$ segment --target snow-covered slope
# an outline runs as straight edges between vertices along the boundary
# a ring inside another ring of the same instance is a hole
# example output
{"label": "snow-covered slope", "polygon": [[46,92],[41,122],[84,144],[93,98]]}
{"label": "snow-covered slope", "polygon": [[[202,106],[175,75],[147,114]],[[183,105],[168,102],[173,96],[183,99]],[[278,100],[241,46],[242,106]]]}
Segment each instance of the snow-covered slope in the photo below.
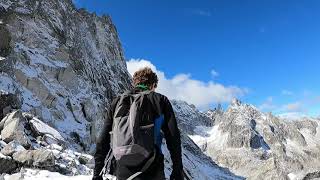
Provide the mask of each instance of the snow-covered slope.
{"label": "snow-covered slope", "polygon": [[[208,126],[196,124],[193,128],[194,133],[189,135],[203,151],[221,166],[229,168],[236,174],[252,179],[301,179],[309,173],[319,170],[320,166],[320,142],[319,119],[311,118],[304,118],[296,120],[282,119],[272,115],[263,113],[253,106],[246,104],[242,104],[239,100],[234,100],[225,112],[218,108],[204,113],[214,122],[212,126]],[[201,117],[204,115],[198,112],[191,115]],[[192,126],[193,122],[184,122]]]}
{"label": "snow-covered slope", "polygon": [[17,179],[21,178],[25,180],[88,180],[92,179],[92,176],[90,175],[84,175],[70,176],[66,176],[56,172],[51,172],[47,170],[39,170],[29,169],[25,169],[20,172],[12,175],[8,175],[8,174],[3,176],[4,180],[8,180]]}
{"label": "snow-covered slope", "polygon": [[[36,179],[56,179],[90,179],[92,171],[92,156],[85,154],[94,152],[94,142],[104,120],[105,111],[114,96],[131,87],[131,79],[127,70],[122,48],[115,28],[109,16],[99,16],[89,13],[82,9],[78,10],[73,5],[71,0],[0,0],[0,121],[0,128],[2,136],[0,140],[0,173],[14,173],[22,167],[34,168],[23,170],[14,175],[4,175],[5,179],[15,178]],[[184,131],[188,132],[193,130],[185,123],[189,118],[202,125],[210,125],[210,119],[203,115],[199,118],[195,117],[188,117],[188,113],[198,111],[194,108],[184,111],[185,115],[178,125],[182,128],[183,152],[183,161],[185,165],[185,172],[188,179],[241,179],[241,178],[218,166],[197,147]],[[166,150],[166,176],[170,175],[170,159]],[[36,170],[35,167],[52,171],[59,171],[60,174],[43,170]],[[175,110],[179,113],[178,103]],[[74,178],[69,175],[79,175]]]}

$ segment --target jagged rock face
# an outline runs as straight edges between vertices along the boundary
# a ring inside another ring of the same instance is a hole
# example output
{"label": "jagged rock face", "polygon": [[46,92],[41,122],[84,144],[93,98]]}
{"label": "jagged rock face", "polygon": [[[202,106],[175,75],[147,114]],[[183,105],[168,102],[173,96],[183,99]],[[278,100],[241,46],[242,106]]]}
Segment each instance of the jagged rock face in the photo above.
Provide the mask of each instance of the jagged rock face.
{"label": "jagged rock face", "polygon": [[[56,130],[30,114],[22,113],[19,109],[7,115],[2,121],[4,121],[4,127],[1,131],[0,142],[0,173],[11,173],[19,171],[21,167],[38,168],[54,171],[69,175],[82,174],[91,174],[92,170],[89,167],[88,163],[93,159],[90,155],[78,153],[73,150],[69,149],[71,147],[62,138],[61,134]],[[9,134],[13,134],[10,141],[4,134],[6,127],[12,129]],[[9,123],[15,122],[16,126],[7,126],[8,121]],[[16,135],[24,133],[23,140],[19,139],[22,137]],[[49,141],[44,137],[49,137],[52,139]],[[28,141],[28,146],[23,144]]]}
{"label": "jagged rock face", "polygon": [[[26,0],[22,1],[8,0],[0,0],[0,88],[3,91],[16,95],[21,102],[21,107],[24,112],[29,112],[55,127],[60,131],[65,138],[72,140],[70,133],[77,133],[87,150],[90,147],[99,129],[104,118],[105,107],[115,95],[126,89],[130,88],[131,84],[130,76],[127,71],[122,48],[116,30],[109,16],[100,17],[82,10],[77,10],[70,0]],[[91,136],[87,133],[91,130]]]}
{"label": "jagged rock face", "polygon": [[[198,110],[196,108],[194,105],[190,105],[184,101],[172,100],[171,101],[176,117],[181,134],[182,148],[183,155],[182,156],[185,174],[187,176],[186,179],[244,179],[243,177],[235,175],[227,169],[222,168],[215,163],[211,158],[204,154],[198,146],[192,141],[188,135],[194,135],[199,133],[197,127],[198,126],[206,126],[213,125],[214,121]],[[166,175],[169,176],[169,171],[171,166],[170,162],[168,158],[170,156],[168,151],[164,145],[164,153],[167,160],[165,160],[166,166]]]}
{"label": "jagged rock face", "polygon": [[211,125],[215,122],[214,121],[205,115],[201,113],[200,112],[194,105],[190,105],[183,101],[173,100],[171,100],[172,105],[177,118],[177,123],[178,121],[179,126],[184,132],[189,134],[193,134],[196,126],[207,126]]}
{"label": "jagged rock face", "polygon": [[[307,118],[293,121],[281,119],[271,114],[266,114],[261,112],[252,105],[244,104],[237,100],[234,100],[227,110],[223,112],[220,107],[205,114],[214,121],[214,126],[195,125],[194,130],[195,134],[189,135],[203,151],[219,164],[232,170],[232,172],[250,179],[287,179],[290,177],[296,177],[292,179],[301,179],[305,174],[314,172],[319,168],[320,162],[318,158],[320,154],[320,142],[319,119]],[[202,117],[203,114],[195,112],[192,116]],[[190,126],[193,123],[189,122]]]}
{"label": "jagged rock face", "polygon": [[[204,154],[201,150],[188,136],[184,131],[185,130],[181,129],[182,133],[181,137],[182,143],[182,156],[185,174],[187,180],[197,179],[202,180],[208,179],[213,180],[219,179],[223,180],[227,179],[234,180],[239,180],[244,179],[243,177],[233,174],[229,169],[220,167],[220,166],[215,163],[211,158]],[[166,157],[169,157],[169,153],[166,149],[165,153],[164,153]],[[165,161],[167,164],[166,168],[170,167],[168,161]],[[165,172],[168,172],[168,168],[167,171]]]}

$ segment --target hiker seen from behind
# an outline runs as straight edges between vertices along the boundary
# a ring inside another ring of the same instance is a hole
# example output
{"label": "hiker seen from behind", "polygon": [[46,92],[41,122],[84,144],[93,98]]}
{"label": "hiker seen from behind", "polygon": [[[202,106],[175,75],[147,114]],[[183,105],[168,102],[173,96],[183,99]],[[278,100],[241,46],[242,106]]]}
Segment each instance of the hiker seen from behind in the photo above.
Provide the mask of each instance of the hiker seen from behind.
{"label": "hiker seen from behind", "polygon": [[101,134],[96,143],[95,164],[93,180],[102,180],[106,174],[111,174],[117,177],[118,180],[165,180],[164,167],[164,156],[161,150],[162,138],[164,137],[173,162],[172,173],[169,178],[172,180],[183,180],[183,168],[181,154],[181,145],[180,134],[174,112],[170,102],[166,96],[155,92],[158,82],[158,77],[150,68],[146,67],[135,72],[133,78],[134,88],[115,98],[108,110]]}

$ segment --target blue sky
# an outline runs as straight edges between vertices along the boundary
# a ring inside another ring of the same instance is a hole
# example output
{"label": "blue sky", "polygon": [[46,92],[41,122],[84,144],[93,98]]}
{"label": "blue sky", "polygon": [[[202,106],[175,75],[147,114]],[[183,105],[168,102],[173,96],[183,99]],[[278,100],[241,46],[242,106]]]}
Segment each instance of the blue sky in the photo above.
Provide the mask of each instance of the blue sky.
{"label": "blue sky", "polygon": [[[95,12],[99,15],[104,14],[109,14],[117,28],[127,59],[143,59],[148,61],[159,71],[165,74],[165,80],[173,80],[180,75],[186,75],[183,82],[190,82],[194,85],[200,84],[207,88],[204,92],[217,89],[219,84],[224,87],[225,99],[219,99],[212,93],[207,97],[214,99],[206,104],[199,104],[199,107],[213,106],[218,101],[226,104],[230,98],[225,92],[238,97],[247,103],[251,103],[265,111],[272,111],[276,113],[300,113],[314,115],[320,115],[320,80],[319,76],[320,58],[320,1],[316,0],[303,1],[299,0],[206,0],[111,0],[76,0],[77,7],[84,7],[91,12]],[[236,92],[232,87],[240,88],[241,92]],[[209,86],[210,82],[215,86]],[[212,75],[213,70],[216,74]]]}

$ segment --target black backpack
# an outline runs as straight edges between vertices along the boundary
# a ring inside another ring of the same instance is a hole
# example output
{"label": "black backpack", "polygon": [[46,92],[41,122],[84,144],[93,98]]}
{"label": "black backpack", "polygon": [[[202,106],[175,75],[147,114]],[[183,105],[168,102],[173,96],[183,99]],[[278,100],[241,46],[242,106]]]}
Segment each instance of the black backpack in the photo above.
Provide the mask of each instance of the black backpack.
{"label": "black backpack", "polygon": [[156,153],[155,146],[154,119],[155,109],[152,103],[148,97],[151,91],[144,91],[134,94],[128,92],[124,93],[120,98],[116,106],[114,113],[112,130],[110,133],[112,155],[108,155],[110,156],[107,161],[114,157],[117,162],[117,164],[127,166],[138,166],[144,163],[143,168],[138,172],[127,179],[130,180],[136,177],[145,171],[151,165],[155,158]]}

